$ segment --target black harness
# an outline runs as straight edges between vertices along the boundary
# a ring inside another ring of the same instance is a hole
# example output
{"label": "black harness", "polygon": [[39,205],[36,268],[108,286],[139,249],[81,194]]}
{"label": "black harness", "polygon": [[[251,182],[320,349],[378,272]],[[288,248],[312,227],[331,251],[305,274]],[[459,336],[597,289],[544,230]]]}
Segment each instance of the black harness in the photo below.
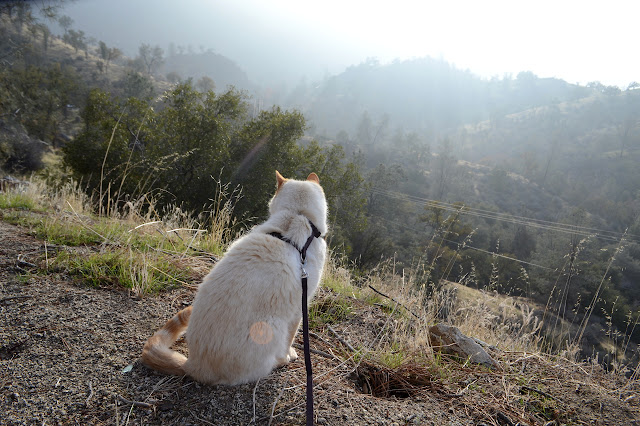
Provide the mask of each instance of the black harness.
{"label": "black harness", "polygon": [[303,336],[304,353],[306,372],[307,383],[306,390],[307,397],[306,406],[306,422],[307,426],[312,426],[314,417],[313,410],[313,385],[312,368],[310,354],[309,331],[307,293],[307,284],[308,274],[305,269],[306,261],[306,252],[312,242],[315,238],[321,238],[321,233],[313,223],[309,220],[312,231],[312,235],[307,240],[302,249],[294,242],[277,232],[273,232],[268,234],[292,245],[300,254],[301,264],[302,300]]}

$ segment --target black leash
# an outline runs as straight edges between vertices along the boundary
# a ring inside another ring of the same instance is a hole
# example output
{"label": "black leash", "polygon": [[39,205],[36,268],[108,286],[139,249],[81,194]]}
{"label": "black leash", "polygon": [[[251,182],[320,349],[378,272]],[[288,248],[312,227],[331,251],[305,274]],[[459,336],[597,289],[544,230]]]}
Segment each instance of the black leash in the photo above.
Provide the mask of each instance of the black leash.
{"label": "black leash", "polygon": [[308,311],[307,295],[308,291],[307,286],[308,274],[305,269],[306,261],[306,252],[314,238],[321,238],[321,233],[313,223],[309,220],[312,230],[312,234],[307,240],[304,246],[300,249],[294,242],[277,232],[273,232],[269,234],[279,239],[292,245],[300,253],[301,261],[302,302],[303,339],[303,341],[307,384],[306,389],[307,398],[306,399],[306,422],[307,426],[313,426],[314,413],[313,412],[313,381],[311,360],[310,353],[309,330]]}

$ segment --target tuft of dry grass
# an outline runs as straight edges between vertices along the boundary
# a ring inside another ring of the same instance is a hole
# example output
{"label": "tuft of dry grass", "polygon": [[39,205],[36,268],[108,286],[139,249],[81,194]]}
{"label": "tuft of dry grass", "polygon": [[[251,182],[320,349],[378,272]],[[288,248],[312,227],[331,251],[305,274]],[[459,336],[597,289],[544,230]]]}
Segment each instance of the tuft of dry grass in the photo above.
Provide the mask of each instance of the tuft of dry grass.
{"label": "tuft of dry grass", "polygon": [[[174,206],[163,212],[156,212],[150,197],[145,196],[138,200],[127,202],[122,210],[108,209],[107,216],[96,214],[95,202],[83,192],[79,184],[72,181],[54,187],[38,177],[32,177],[27,184],[0,195],[0,206],[4,219],[29,228],[35,235],[48,243],[66,248],[58,252],[57,258],[46,262],[92,285],[117,285],[127,288],[139,297],[176,285],[195,285],[224,251],[233,238],[233,202],[240,194],[218,183],[213,204],[197,217]],[[94,247],[88,252],[74,247]]]}

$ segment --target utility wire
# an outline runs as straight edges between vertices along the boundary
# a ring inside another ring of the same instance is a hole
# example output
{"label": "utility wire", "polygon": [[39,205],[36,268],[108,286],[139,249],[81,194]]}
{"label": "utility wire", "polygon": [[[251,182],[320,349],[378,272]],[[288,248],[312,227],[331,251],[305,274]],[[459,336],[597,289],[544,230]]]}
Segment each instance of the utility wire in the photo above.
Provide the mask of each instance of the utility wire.
{"label": "utility wire", "polygon": [[[557,271],[557,268],[552,268],[545,266],[522,260],[514,257],[502,255],[501,254],[486,250],[471,246],[465,243],[461,242],[454,241],[443,238],[437,238],[450,243],[464,246],[461,248],[467,248],[495,256],[503,258],[521,263],[540,268],[553,271]],[[405,228],[411,230],[415,232],[423,232],[407,225],[390,220],[385,218],[381,216],[376,216],[379,218],[388,223]]]}
{"label": "utility wire", "polygon": [[[611,236],[622,237],[623,233],[576,225],[571,225],[564,223],[543,220],[514,215],[507,213],[502,213],[489,210],[470,207],[464,204],[453,204],[442,201],[429,199],[392,191],[373,188],[373,191],[379,194],[402,199],[406,199],[426,205],[448,209],[462,210],[465,213],[470,212],[488,215],[497,220],[502,220],[501,218],[512,220],[519,220],[546,225],[587,230],[602,234],[611,234]],[[631,234],[631,236],[640,237],[639,235]]]}
{"label": "utility wire", "polygon": [[[495,212],[483,209],[472,208],[465,205],[457,205],[440,201],[427,199],[391,191],[373,188],[372,193],[400,200],[405,200],[428,207],[438,208],[444,210],[477,217],[532,227],[540,229],[584,236],[592,236],[607,241],[618,242],[623,236],[627,241],[640,242],[640,236],[632,234],[626,234],[581,226],[565,224],[558,222],[554,222]],[[630,236],[639,238],[629,238]]]}
{"label": "utility wire", "polygon": [[[463,242],[459,242],[441,238],[442,240],[453,244],[462,245],[462,248],[467,248],[485,253],[490,255],[499,257],[516,262],[551,271],[556,271],[563,270],[564,266],[561,268],[553,268],[538,264],[526,261],[513,257],[502,255],[498,253],[486,250],[471,246]],[[388,223],[411,230],[417,233],[419,232],[423,232],[423,230],[419,230],[404,224],[393,221],[378,215],[376,217]],[[597,281],[589,277],[582,275],[579,279],[597,284],[601,281]],[[562,272],[560,276],[568,276],[567,272]],[[618,240],[618,243],[623,243],[623,238],[622,237]]]}

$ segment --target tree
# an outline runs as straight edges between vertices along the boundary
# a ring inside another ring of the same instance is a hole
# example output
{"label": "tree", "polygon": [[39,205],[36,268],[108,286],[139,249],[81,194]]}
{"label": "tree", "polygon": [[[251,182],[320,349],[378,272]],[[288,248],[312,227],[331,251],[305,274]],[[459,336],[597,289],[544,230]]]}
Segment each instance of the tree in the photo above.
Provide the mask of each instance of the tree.
{"label": "tree", "polygon": [[305,128],[302,113],[283,111],[278,108],[262,112],[258,117],[251,119],[247,116],[248,105],[242,93],[232,89],[219,95],[211,91],[205,94],[195,91],[188,80],[179,84],[158,102],[130,98],[123,104],[121,100],[99,90],[92,91],[87,106],[83,111],[84,130],[64,147],[64,160],[75,176],[87,183],[88,189],[107,199],[104,192],[109,188],[111,199],[123,201],[133,197],[139,197],[152,191],[157,195],[156,209],[175,203],[193,211],[200,211],[213,197],[213,176],[243,187],[243,196],[236,205],[236,210],[250,217],[263,218],[267,212],[267,202],[273,194],[273,173],[276,168],[286,176],[297,177],[313,168],[314,151],[307,151],[296,143]]}
{"label": "tree", "polygon": [[390,121],[389,115],[385,113],[377,124],[372,142],[371,142],[374,146],[379,143],[385,139],[387,129],[389,124],[389,119]]}
{"label": "tree", "polygon": [[436,158],[435,157],[433,174],[435,187],[435,193],[434,195],[437,200],[442,200],[451,183],[451,181],[455,173],[455,168],[457,161],[453,154],[453,148],[450,139],[446,138],[440,143],[439,151]]}
{"label": "tree", "polygon": [[[81,80],[71,67],[55,64],[48,67],[38,67],[34,66],[18,67],[0,73],[0,116],[14,116],[26,129],[29,135],[34,136],[43,141],[52,141],[58,129],[59,124],[64,121],[67,104],[79,101],[82,97],[82,87]],[[17,110],[20,114],[15,114]]]}
{"label": "tree", "polygon": [[309,157],[304,155],[304,151],[296,142],[303,136],[305,123],[303,115],[297,111],[283,111],[278,106],[270,110],[261,111],[255,118],[247,122],[240,130],[235,140],[237,141],[232,148],[232,168],[234,172],[231,180],[234,185],[241,185],[245,196],[238,202],[238,208],[244,211],[251,217],[264,218],[267,213],[267,202],[273,194],[273,182],[269,179],[264,179],[264,176],[270,176],[275,168],[287,177],[297,177],[300,173],[303,165],[307,164]]}
{"label": "tree", "polygon": [[108,51],[109,49],[105,42],[101,41],[99,41],[99,56],[105,61],[107,60],[108,56]]}
{"label": "tree", "polygon": [[360,119],[357,127],[357,131],[356,135],[357,143],[362,146],[367,146],[371,144],[373,140],[373,126],[372,121],[367,111],[364,111]]}
{"label": "tree", "polygon": [[522,260],[526,260],[530,259],[531,255],[536,249],[536,242],[534,236],[530,234],[526,227],[520,224],[517,228],[512,241],[511,247],[511,251],[518,259]]}
{"label": "tree", "polygon": [[49,46],[49,42],[51,33],[49,29],[46,25],[42,24],[39,24],[38,27],[42,33],[43,39],[43,49],[46,54],[47,51]]}
{"label": "tree", "polygon": [[66,15],[63,15],[58,18],[58,22],[60,26],[64,29],[65,33],[68,32],[68,31],[73,24],[74,23],[73,19]]}
{"label": "tree", "polygon": [[148,44],[143,44],[139,48],[139,57],[144,65],[147,73],[150,75],[154,73],[160,65],[164,62],[163,59],[164,51],[158,46],[152,47]]}
{"label": "tree", "polygon": [[166,75],[166,78],[169,82],[174,84],[179,82],[181,79],[181,78],[180,74],[174,71],[170,72]]}
{"label": "tree", "polygon": [[462,203],[455,203],[451,206],[440,205],[438,202],[425,205],[425,214],[420,217],[420,221],[424,222],[432,228],[431,238],[427,239],[421,244],[431,265],[431,275],[436,283],[441,279],[448,279],[455,263],[461,260],[460,252],[474,231],[470,225],[462,221],[461,215],[465,207]]}
{"label": "tree", "polygon": [[[320,181],[327,196],[332,233],[329,241],[332,247],[348,255],[353,255],[353,241],[367,228],[367,219],[365,215],[366,193],[368,185],[362,175],[363,158],[359,155],[354,155],[348,160],[341,145],[333,145],[320,149],[311,145],[306,150],[306,156],[313,159],[309,166],[310,170],[317,170]],[[314,149],[318,149],[317,156],[313,156]]]}
{"label": "tree", "polygon": [[629,116],[617,125],[617,132],[620,142],[620,151],[619,158],[623,158],[624,151],[628,144],[631,138],[631,134],[633,129],[640,126],[640,119],[630,114]]}
{"label": "tree", "polygon": [[80,48],[85,49],[86,47],[85,33],[82,31],[69,30],[63,35],[63,40],[69,44],[74,48],[76,53]]}
{"label": "tree", "polygon": [[125,98],[150,99],[154,94],[154,87],[150,78],[140,73],[130,70],[120,82],[123,90],[123,94]]}
{"label": "tree", "polygon": [[111,61],[119,58],[122,54],[121,50],[117,48],[109,48],[103,41],[99,41],[99,53],[100,57],[104,60],[105,68],[105,72],[108,71],[108,67]]}
{"label": "tree", "polygon": [[202,76],[196,83],[196,87],[199,91],[204,93],[215,90],[215,85],[214,80],[207,76]]}
{"label": "tree", "polygon": [[19,34],[21,34],[23,29],[23,25],[28,25],[32,24],[35,20],[32,12],[31,5],[26,2],[14,2],[9,11],[11,12],[12,8],[15,7],[17,12],[16,15],[15,24],[17,28]]}

